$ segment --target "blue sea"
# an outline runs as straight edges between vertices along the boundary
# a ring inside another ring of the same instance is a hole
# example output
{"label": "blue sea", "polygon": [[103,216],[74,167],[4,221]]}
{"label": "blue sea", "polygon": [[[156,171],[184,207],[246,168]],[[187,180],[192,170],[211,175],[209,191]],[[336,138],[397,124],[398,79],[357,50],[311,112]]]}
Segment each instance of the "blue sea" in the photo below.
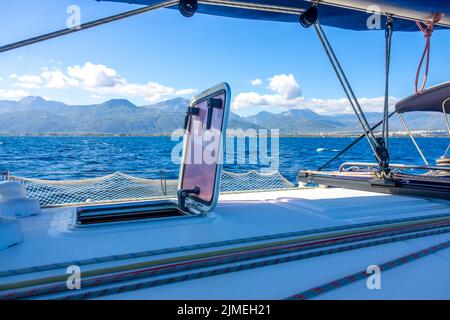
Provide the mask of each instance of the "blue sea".
{"label": "blue sea", "polygon": [[[162,169],[168,179],[177,179],[179,165],[171,160],[172,149],[179,141],[172,141],[170,137],[96,137],[92,136],[72,137],[8,137],[0,137],[0,170],[7,170],[16,176],[58,180],[63,179],[77,179],[97,177],[116,172],[121,172],[137,176],[149,178],[159,178]],[[279,165],[278,170],[289,180],[295,183],[297,172],[301,169],[316,169],[352,142],[354,138],[299,138],[287,137],[279,139]],[[390,138],[391,163],[422,164],[420,157],[409,138]],[[417,138],[418,143],[431,163],[443,154],[450,143],[450,138]],[[337,169],[340,163],[344,161],[367,161],[374,162],[374,158],[366,141],[362,140],[333,163],[330,169]],[[261,169],[261,164],[244,164],[225,164],[225,170],[236,172],[244,172],[254,169]]]}

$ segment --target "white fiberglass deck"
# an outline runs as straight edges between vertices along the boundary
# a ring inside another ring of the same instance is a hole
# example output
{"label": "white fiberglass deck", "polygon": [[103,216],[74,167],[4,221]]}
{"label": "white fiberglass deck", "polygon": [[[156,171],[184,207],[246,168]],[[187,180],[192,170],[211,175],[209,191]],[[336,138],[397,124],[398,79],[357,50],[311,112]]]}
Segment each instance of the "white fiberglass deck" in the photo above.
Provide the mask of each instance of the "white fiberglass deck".
{"label": "white fiberglass deck", "polygon": [[[217,208],[208,216],[151,221],[144,221],[75,229],[68,227],[68,222],[75,209],[71,208],[46,209],[41,215],[20,219],[25,237],[22,243],[0,251],[0,271],[13,269],[156,249],[185,246],[203,243],[312,229],[333,226],[410,217],[450,213],[450,202],[443,200],[434,200],[404,197],[335,188],[316,188],[282,191],[241,193],[222,195]],[[437,244],[450,240],[450,233],[436,235],[407,240],[268,266],[143,289],[108,295],[102,298],[111,299],[282,299],[303,291],[365,269],[370,265],[377,265]],[[365,281],[358,281],[338,289],[319,295],[317,299],[450,299],[450,250],[448,248],[381,273],[381,290],[368,290]],[[0,278],[0,284],[65,273],[64,269]],[[116,266],[124,262],[105,262],[81,267],[82,272],[108,266]],[[145,258],[128,259],[126,263],[141,261]]]}

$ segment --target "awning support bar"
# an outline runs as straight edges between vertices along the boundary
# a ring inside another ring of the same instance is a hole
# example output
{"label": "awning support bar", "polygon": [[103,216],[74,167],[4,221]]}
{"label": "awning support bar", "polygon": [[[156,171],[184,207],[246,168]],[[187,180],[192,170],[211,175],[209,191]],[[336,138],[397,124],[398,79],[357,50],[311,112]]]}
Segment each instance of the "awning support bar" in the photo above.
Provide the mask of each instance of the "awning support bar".
{"label": "awning support bar", "polygon": [[[444,100],[442,104],[442,108],[444,116],[444,120],[448,131],[449,136],[450,134],[450,125],[446,108],[446,103],[450,101],[450,97]],[[449,155],[450,148],[450,144],[449,144],[443,156],[444,157],[448,157]]]}
{"label": "awning support bar", "polygon": [[406,123],[403,118],[402,114],[398,113],[399,118],[404,127],[413,143],[418,151],[422,159],[426,165],[430,165],[429,164],[422,151],[418,145],[415,139]]}
{"label": "awning support bar", "polygon": [[444,118],[449,135],[450,135],[450,124],[448,118],[446,107],[446,103],[449,102],[450,102],[450,97],[446,99],[445,99],[442,104],[442,108],[444,116]]}

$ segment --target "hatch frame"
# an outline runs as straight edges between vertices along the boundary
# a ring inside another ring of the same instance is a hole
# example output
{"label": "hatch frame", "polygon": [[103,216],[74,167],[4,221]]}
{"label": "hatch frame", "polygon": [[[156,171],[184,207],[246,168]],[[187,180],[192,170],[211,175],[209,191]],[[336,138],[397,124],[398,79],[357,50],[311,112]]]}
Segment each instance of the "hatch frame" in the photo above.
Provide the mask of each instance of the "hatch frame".
{"label": "hatch frame", "polygon": [[[190,120],[195,115],[189,111],[197,105],[205,100],[219,95],[223,95],[223,99],[221,109],[223,109],[221,125],[220,140],[218,148],[214,174],[214,179],[211,200],[207,202],[190,194],[185,198],[184,208],[180,204],[180,199],[159,199],[116,203],[110,204],[101,204],[81,206],[76,207],[75,213],[71,221],[70,226],[78,228],[86,228],[95,226],[146,221],[157,221],[171,219],[177,219],[196,216],[210,212],[216,207],[220,190],[220,183],[224,156],[223,152],[226,139],[226,133],[228,120],[230,109],[231,92],[230,87],[227,83],[223,82],[202,92],[191,99],[188,108],[186,116],[189,118],[188,125],[183,137],[183,143],[182,154],[179,168],[178,187],[178,192],[182,189],[186,163],[187,149],[190,142],[189,136]],[[206,126],[207,116],[202,122],[202,128]],[[152,216],[152,211],[158,214]],[[119,213],[123,210],[123,214]]]}
{"label": "hatch frame", "polygon": [[[225,82],[222,82],[192,97],[188,109],[190,110],[200,103],[210,98],[223,94],[224,98],[222,106],[223,110],[220,143],[218,149],[216,161],[215,176],[211,199],[210,201],[205,201],[201,199],[194,194],[188,194],[185,200],[187,210],[192,214],[205,214],[213,210],[217,205],[220,190],[221,176],[224,156],[223,152],[226,140],[226,136],[228,121],[230,110],[231,90],[229,84]],[[183,189],[183,179],[185,175],[187,150],[189,146],[189,131],[191,124],[192,114],[189,118],[183,139],[182,161],[180,164],[180,169],[177,188],[179,191]],[[206,126],[204,122],[202,126]]]}

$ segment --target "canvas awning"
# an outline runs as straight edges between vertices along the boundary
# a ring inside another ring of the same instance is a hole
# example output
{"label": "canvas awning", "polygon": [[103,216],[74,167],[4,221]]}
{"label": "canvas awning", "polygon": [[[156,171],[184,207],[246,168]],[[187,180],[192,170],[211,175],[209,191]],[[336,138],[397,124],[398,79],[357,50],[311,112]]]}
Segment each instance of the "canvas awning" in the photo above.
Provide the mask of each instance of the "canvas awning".
{"label": "canvas awning", "polygon": [[445,101],[446,113],[450,113],[450,81],[429,88],[423,91],[423,93],[419,95],[412,95],[400,101],[396,104],[395,108],[398,113],[413,112],[413,111],[432,112],[443,112],[443,104]]}
{"label": "canvas awning", "polygon": [[[377,8],[383,13],[381,20],[381,29],[385,24],[385,14],[393,14],[395,31],[415,31],[419,30],[414,20],[430,20],[434,13],[440,13],[445,15],[434,29],[438,29],[442,26],[450,27],[450,1],[434,0],[322,0],[318,2],[320,24],[344,29],[359,30],[368,30],[367,23],[369,17],[373,14],[373,10]],[[298,16],[312,5],[312,0],[198,0],[198,13],[237,18],[274,21],[298,23]],[[153,5],[162,1],[161,0],[99,0],[142,5]],[[177,5],[169,7],[175,9]]]}

